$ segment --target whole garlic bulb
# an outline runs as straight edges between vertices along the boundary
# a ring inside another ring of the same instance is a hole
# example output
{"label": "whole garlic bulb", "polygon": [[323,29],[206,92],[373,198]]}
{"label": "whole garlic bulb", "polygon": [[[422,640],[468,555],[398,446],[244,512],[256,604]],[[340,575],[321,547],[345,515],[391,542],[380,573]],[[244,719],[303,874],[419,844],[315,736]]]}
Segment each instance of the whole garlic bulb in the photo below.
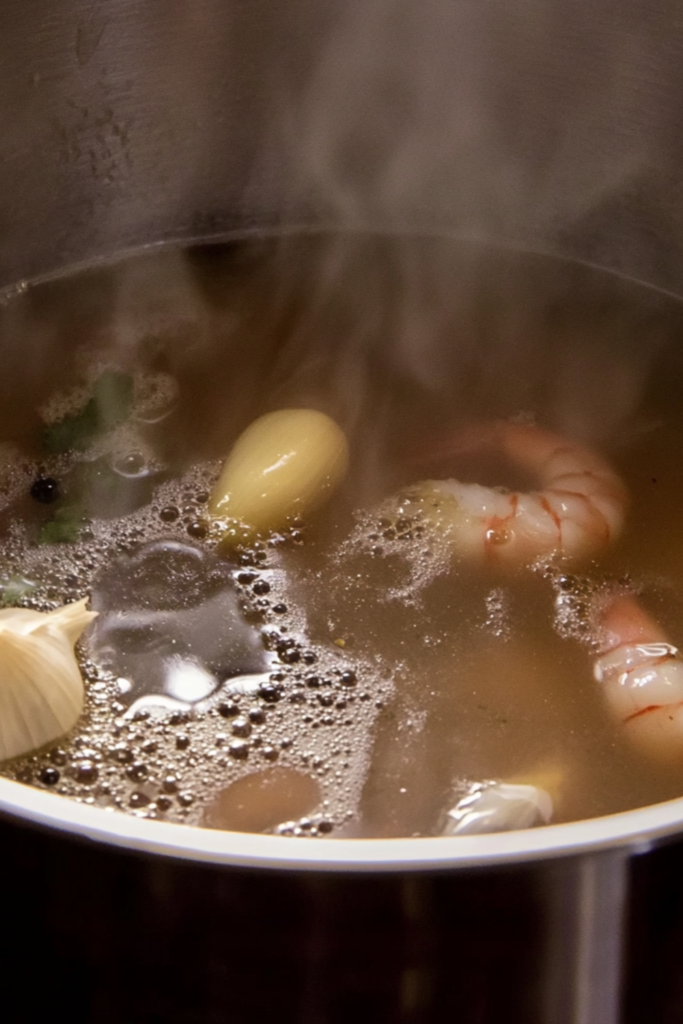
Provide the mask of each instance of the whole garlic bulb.
{"label": "whole garlic bulb", "polygon": [[346,437],[340,427],[327,415],[313,409],[283,409],[262,416],[250,425],[238,439],[230,453],[212,493],[209,505],[210,515],[238,520],[253,532],[267,532],[283,528],[291,516],[310,513],[325,503],[346,475],[349,459]]}
{"label": "whole garlic bulb", "polygon": [[45,613],[19,607],[0,610],[0,760],[19,756],[53,741],[73,727],[82,712],[84,696],[83,682],[74,651],[74,645],[85,628],[98,613],[85,610],[87,598]]}

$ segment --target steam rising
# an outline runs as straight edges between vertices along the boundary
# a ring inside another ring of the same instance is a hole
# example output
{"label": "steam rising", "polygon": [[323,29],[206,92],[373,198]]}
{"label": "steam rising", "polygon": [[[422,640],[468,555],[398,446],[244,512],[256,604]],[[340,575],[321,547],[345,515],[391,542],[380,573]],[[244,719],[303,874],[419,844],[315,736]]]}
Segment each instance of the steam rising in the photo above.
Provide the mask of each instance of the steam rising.
{"label": "steam rising", "polygon": [[[648,34],[651,18],[636,4],[573,4],[571,11],[537,0],[514,5],[438,0],[369,0],[342,5],[310,67],[290,90],[279,118],[286,127],[295,180],[312,193],[332,219],[346,226],[446,228],[490,241],[552,249],[558,231],[572,231],[615,202],[622,207],[621,230],[628,229],[628,208],[634,190],[652,175],[653,155],[648,128],[653,119],[664,133],[670,113],[665,83],[675,80],[676,53]],[[633,254],[613,252],[609,263],[634,272]],[[586,256],[599,238],[582,239]]]}
{"label": "steam rising", "polygon": [[[231,350],[240,386],[230,430],[240,431],[251,416],[278,405],[309,403],[335,415],[350,433],[385,434],[395,413],[377,381],[410,388],[449,425],[475,418],[529,414],[580,439],[610,443],[632,417],[664,337],[654,299],[636,314],[622,304],[618,285],[596,286],[588,273],[514,253],[569,255],[668,286],[677,279],[677,260],[666,200],[668,166],[651,143],[675,128],[679,99],[668,87],[680,58],[676,45],[662,47],[657,11],[644,12],[638,3],[572,4],[571,9],[533,0],[510,6],[461,0],[359,0],[332,6],[301,0],[266,20],[258,47],[243,14],[236,14],[231,38],[206,48],[207,68],[201,64],[204,18],[192,22],[193,45],[178,73],[192,83],[192,102],[214,120],[203,147],[181,162],[184,181],[194,180],[217,225],[228,193],[217,167],[232,167],[235,144],[253,161],[225,219],[276,222],[286,229],[333,229],[303,246],[286,237],[253,265],[255,285],[236,296],[231,270],[221,298],[203,286],[194,261],[177,252],[146,256],[123,265],[89,302],[83,334],[111,346],[123,361],[162,352],[171,372],[210,362],[219,348]],[[48,354],[64,331],[27,298],[13,300],[2,316],[2,360],[16,381],[25,337]],[[242,54],[255,54],[251,133],[258,144],[230,135],[230,104],[244,93],[251,73]],[[210,71],[222,50],[230,54],[236,80],[225,93],[226,119],[217,116]],[[106,33],[89,54],[89,66],[105,56]],[[178,125],[184,124],[187,102],[181,99]],[[128,155],[135,166],[135,125]],[[574,315],[554,316],[574,303]],[[209,195],[218,180],[224,195]]]}
{"label": "steam rising", "polygon": [[[571,256],[667,286],[676,281],[676,260],[665,202],[667,166],[653,170],[652,132],[663,138],[674,126],[676,104],[665,83],[676,80],[676,47],[662,47],[656,12],[645,13],[639,4],[575,4],[570,10],[534,0],[513,6],[445,0],[371,0],[341,5],[296,70],[277,64],[272,79],[273,123],[267,137],[267,151],[285,154],[293,189],[313,219],[346,232],[380,230],[395,234],[389,273],[396,280],[389,299],[379,270],[365,268],[373,284],[355,279],[364,313],[337,351],[338,378],[347,390],[346,414],[359,416],[369,349],[375,344],[376,310],[366,299],[374,284],[376,303],[390,302],[394,316],[381,344],[386,363],[436,395],[447,384],[458,416],[507,415],[529,411],[582,440],[611,442],[632,415],[664,338],[654,316],[600,308],[600,297],[583,302],[584,283],[571,271],[567,292],[576,289],[577,313],[572,322],[549,324],[548,309],[562,301],[562,271],[539,276],[529,262],[491,258],[484,250],[454,261],[446,250],[413,243],[410,233],[432,233],[514,249]],[[304,311],[282,371],[300,376],[315,357],[300,340],[320,333],[320,313],[351,281],[359,247],[346,236],[329,242],[312,274],[313,304]],[[299,8],[300,47],[311,16],[309,4]]]}

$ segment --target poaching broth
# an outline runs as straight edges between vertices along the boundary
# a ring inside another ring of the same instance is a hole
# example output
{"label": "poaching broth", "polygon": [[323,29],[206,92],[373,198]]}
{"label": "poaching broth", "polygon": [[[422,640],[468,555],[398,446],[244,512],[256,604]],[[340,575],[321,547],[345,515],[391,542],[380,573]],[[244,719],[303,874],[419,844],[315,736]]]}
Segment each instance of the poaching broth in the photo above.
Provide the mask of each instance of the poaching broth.
{"label": "poaching broth", "polygon": [[[7,297],[0,319],[0,430],[7,468],[0,483],[0,572],[4,601],[44,610],[87,595],[101,614],[81,648],[88,704],[81,722],[62,742],[2,765],[5,775],[99,805],[189,823],[258,829],[259,815],[243,807],[267,791],[260,827],[272,830],[279,780],[283,780],[280,832],[348,836],[433,835],[470,783],[488,779],[551,780],[556,821],[584,818],[682,795],[681,768],[654,764],[628,746],[606,710],[594,677],[587,595],[626,577],[674,640],[683,636],[683,543],[675,528],[682,501],[677,333],[682,316],[675,302],[596,271],[533,256],[465,248],[445,239],[312,235],[157,252],[34,285]],[[632,495],[623,537],[592,561],[568,567],[558,560],[515,568],[451,558],[433,530],[409,521],[398,530],[378,512],[382,500],[421,479],[447,477],[523,489],[531,482],[495,454],[444,453],[443,440],[469,424],[522,415],[606,451]],[[223,458],[243,428],[267,410],[314,407],[333,417],[350,438],[350,477],[326,509],[255,547],[221,558],[204,507]],[[75,425],[102,380],[110,391],[131,387],[129,412],[87,437],[75,457],[56,428],[70,414]]]}

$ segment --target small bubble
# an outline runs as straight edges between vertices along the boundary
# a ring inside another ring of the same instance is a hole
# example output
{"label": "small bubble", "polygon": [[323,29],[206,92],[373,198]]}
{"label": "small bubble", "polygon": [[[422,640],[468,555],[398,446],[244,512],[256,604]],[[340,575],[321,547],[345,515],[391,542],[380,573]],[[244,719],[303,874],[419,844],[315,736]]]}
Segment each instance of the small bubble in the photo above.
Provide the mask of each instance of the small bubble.
{"label": "small bubble", "polygon": [[276,647],[277,654],[281,661],[287,664],[296,664],[300,659],[300,652],[293,644],[293,642],[286,642],[284,643],[279,643]]}
{"label": "small bubble", "polygon": [[68,757],[66,751],[62,748],[54,748],[49,755],[50,759],[54,765],[63,766],[67,764]]}
{"label": "small bubble", "polygon": [[171,808],[172,804],[172,800],[167,796],[161,795],[156,800],[156,806],[160,811],[164,812]]}
{"label": "small bubble", "polygon": [[116,761],[121,764],[130,764],[134,759],[133,751],[125,744],[117,744],[110,749],[110,756]]}
{"label": "small bubble", "polygon": [[277,760],[279,756],[279,752],[276,748],[270,745],[265,745],[262,750],[262,754],[265,759],[269,761],[273,761]]}
{"label": "small bubble", "polygon": [[132,763],[126,772],[127,777],[133,781],[140,781],[147,777],[148,773],[147,765],[140,761]]}
{"label": "small bubble", "polygon": [[242,740],[236,740],[229,744],[227,750],[230,756],[236,759],[244,759],[248,756],[249,744]]}
{"label": "small bubble", "polygon": [[138,808],[147,806],[150,802],[149,798],[143,791],[135,791],[130,796],[129,801],[130,807]]}
{"label": "small bubble", "polygon": [[355,686],[357,684],[357,680],[356,673],[352,670],[347,670],[342,673],[340,682],[341,681],[342,685],[349,687]]}
{"label": "small bubble", "polygon": [[116,456],[112,461],[112,469],[121,476],[128,478],[135,478],[146,474],[147,470],[147,466],[145,458],[140,452],[136,451]]}
{"label": "small bubble", "polygon": [[261,596],[268,594],[270,592],[271,588],[270,584],[265,580],[259,578],[253,585],[252,589],[255,594]]}
{"label": "small bubble", "polygon": [[204,539],[207,535],[208,529],[206,524],[201,521],[193,521],[187,526],[186,531],[190,537],[198,539]]}
{"label": "small bubble", "polygon": [[177,792],[178,786],[178,778],[174,775],[168,775],[163,779],[162,786],[163,792],[167,794],[172,794]]}
{"label": "small bubble", "polygon": [[249,720],[254,724],[259,725],[265,723],[265,713],[262,708],[257,707],[250,710],[248,714]]}
{"label": "small bubble", "polygon": [[264,683],[259,687],[258,696],[267,703],[275,703],[282,699],[282,687],[269,683]]}
{"label": "small bubble", "polygon": [[159,516],[163,522],[172,522],[178,519],[180,514],[179,509],[174,506],[167,506],[162,508],[159,514]]}
{"label": "small bubble", "polygon": [[76,782],[85,785],[91,785],[98,779],[98,771],[97,766],[91,761],[85,760],[73,764],[71,768],[70,773]]}
{"label": "small bubble", "polygon": [[248,737],[251,733],[252,727],[250,723],[246,718],[239,717],[233,720],[231,731],[232,731],[233,735],[244,738]]}
{"label": "small bubble", "polygon": [[56,768],[50,767],[45,767],[40,775],[40,781],[47,786],[52,786],[56,785],[60,778],[60,773]]}
{"label": "small bubble", "polygon": [[225,718],[229,718],[237,716],[240,711],[239,705],[236,703],[231,701],[229,702],[221,702],[217,708],[219,714]]}
{"label": "small bubble", "polygon": [[175,745],[178,750],[186,750],[190,745],[190,738],[185,734],[179,734],[176,738]]}

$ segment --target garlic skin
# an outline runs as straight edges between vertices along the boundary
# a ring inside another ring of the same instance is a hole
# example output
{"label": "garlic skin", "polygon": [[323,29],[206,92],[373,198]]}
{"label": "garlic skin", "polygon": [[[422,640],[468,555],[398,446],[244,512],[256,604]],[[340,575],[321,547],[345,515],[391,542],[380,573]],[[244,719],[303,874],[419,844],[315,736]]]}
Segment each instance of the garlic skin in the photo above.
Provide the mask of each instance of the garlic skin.
{"label": "garlic skin", "polygon": [[549,823],[553,813],[552,797],[544,790],[532,785],[512,784],[488,780],[484,782],[473,784],[466,795],[452,808],[448,811],[442,831],[442,835],[472,835],[531,828]]}
{"label": "garlic skin", "polygon": [[294,515],[306,515],[325,503],[345,477],[349,462],[348,446],[344,433],[330,417],[318,411],[309,409],[283,409],[262,416],[249,426],[238,439],[230,453],[212,493],[209,504],[209,515],[237,520],[256,533],[275,531],[286,526],[288,518]]}
{"label": "garlic skin", "polygon": [[19,607],[0,610],[0,761],[27,753],[53,741],[71,729],[82,713],[84,697],[83,681],[73,648],[84,629],[98,614],[85,609],[87,598],[45,613]]}

